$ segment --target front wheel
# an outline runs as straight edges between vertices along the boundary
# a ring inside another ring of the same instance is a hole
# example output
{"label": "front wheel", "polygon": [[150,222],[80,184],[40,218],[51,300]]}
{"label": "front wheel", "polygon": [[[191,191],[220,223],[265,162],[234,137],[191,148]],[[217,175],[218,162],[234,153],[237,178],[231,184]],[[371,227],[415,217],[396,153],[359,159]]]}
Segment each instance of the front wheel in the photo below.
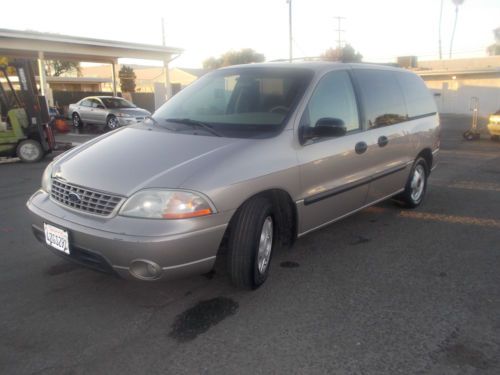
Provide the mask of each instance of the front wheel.
{"label": "front wheel", "polygon": [[273,207],[270,201],[264,197],[256,197],[245,203],[238,211],[232,221],[230,231],[228,246],[228,269],[231,280],[235,286],[246,289],[256,289],[265,282],[268,276],[272,252],[275,246],[276,240],[276,227],[274,218]]}
{"label": "front wheel", "polygon": [[424,198],[427,188],[428,168],[426,161],[422,158],[418,158],[414,163],[406,184],[405,189],[398,197],[408,208],[415,208],[419,206],[422,202]]}
{"label": "front wheel", "polygon": [[72,116],[72,121],[74,128],[78,128],[82,127],[83,124],[80,117],[77,113],[74,113]]}
{"label": "front wheel", "polygon": [[106,123],[108,128],[111,130],[113,130],[119,127],[119,123],[118,119],[114,116],[109,116]]}
{"label": "front wheel", "polygon": [[18,144],[16,152],[18,157],[24,162],[31,163],[40,161],[44,155],[41,144],[37,141],[31,139],[27,139],[22,141]]}

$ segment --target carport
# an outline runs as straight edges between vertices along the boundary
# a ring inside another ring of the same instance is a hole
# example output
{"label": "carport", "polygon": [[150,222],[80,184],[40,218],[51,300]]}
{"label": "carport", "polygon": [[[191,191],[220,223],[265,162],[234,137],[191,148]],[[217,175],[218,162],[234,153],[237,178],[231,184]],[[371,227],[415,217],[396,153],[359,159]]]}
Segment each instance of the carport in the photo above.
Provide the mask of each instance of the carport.
{"label": "carport", "polygon": [[168,73],[168,64],[182,53],[183,49],[158,45],[143,44],[70,36],[66,35],[4,29],[0,29],[0,56],[38,60],[40,75],[39,80],[41,93],[47,97],[49,103],[53,104],[53,99],[49,90],[44,65],[45,60],[59,60],[85,62],[105,63],[110,64],[113,92],[116,97],[117,91],[116,77],[117,79],[116,67],[119,58],[127,58],[149,60],[155,60],[163,62],[165,69],[165,86],[167,97],[170,96],[171,91]]}

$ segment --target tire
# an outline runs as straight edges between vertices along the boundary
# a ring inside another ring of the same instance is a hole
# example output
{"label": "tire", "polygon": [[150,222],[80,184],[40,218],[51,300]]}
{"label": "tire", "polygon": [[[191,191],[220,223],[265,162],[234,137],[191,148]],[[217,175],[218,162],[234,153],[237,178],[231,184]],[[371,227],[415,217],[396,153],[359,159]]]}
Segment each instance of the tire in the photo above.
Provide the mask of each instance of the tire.
{"label": "tire", "polygon": [[116,117],[111,115],[107,118],[106,123],[107,128],[111,130],[117,129],[120,125],[118,120]]}
{"label": "tire", "polygon": [[228,242],[228,249],[227,266],[229,275],[232,282],[235,286],[244,289],[256,289],[264,283],[268,277],[272,252],[276,246],[277,240],[277,230],[274,217],[273,207],[270,201],[264,197],[255,197],[244,204],[237,212],[231,222],[230,234]]}
{"label": "tire", "polygon": [[79,128],[83,127],[83,122],[81,120],[80,115],[79,117],[78,113],[73,113],[72,117],[72,121],[73,127],[78,129]]}
{"label": "tire", "polygon": [[418,157],[413,165],[404,190],[397,198],[408,208],[415,208],[419,206],[422,202],[424,198],[427,188],[427,181],[429,173],[429,169],[426,162],[424,158]]}
{"label": "tire", "polygon": [[480,134],[471,130],[468,130],[463,133],[463,138],[468,141],[479,140],[480,138]]}
{"label": "tire", "polygon": [[16,153],[19,158],[24,162],[28,163],[32,163],[40,161],[44,157],[44,153],[41,145],[37,140],[28,139],[20,142],[17,146]]}

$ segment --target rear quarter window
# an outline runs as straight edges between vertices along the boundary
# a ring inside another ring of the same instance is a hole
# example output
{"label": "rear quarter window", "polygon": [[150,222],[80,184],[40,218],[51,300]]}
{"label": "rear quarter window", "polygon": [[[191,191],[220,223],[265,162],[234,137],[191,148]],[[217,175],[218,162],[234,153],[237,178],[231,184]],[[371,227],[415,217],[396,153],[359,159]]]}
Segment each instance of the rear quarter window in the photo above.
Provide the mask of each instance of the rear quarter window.
{"label": "rear quarter window", "polygon": [[407,113],[406,106],[402,90],[392,70],[362,69],[355,69],[354,73],[357,82],[360,89],[361,99],[363,105],[365,121],[368,129],[381,127],[396,124],[407,120]]}
{"label": "rear quarter window", "polygon": [[409,119],[435,114],[437,110],[434,98],[422,79],[418,76],[412,73],[402,72],[395,72],[398,81],[402,88],[406,103]]}

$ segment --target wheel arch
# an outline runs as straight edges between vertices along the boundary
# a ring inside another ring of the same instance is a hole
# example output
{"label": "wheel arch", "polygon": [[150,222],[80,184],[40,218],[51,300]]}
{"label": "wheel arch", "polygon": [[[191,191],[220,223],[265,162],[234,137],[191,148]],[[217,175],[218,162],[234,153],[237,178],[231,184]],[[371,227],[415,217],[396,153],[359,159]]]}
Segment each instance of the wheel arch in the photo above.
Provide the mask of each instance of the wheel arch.
{"label": "wheel arch", "polygon": [[246,203],[251,200],[258,197],[265,197],[270,200],[277,212],[275,212],[278,230],[279,246],[284,248],[292,246],[297,238],[298,224],[298,211],[296,205],[287,191],[279,188],[274,188],[272,189],[267,189],[252,195],[243,201],[236,210],[230,220],[221,244],[221,248],[225,248],[228,239],[236,216],[237,214]]}
{"label": "wheel arch", "polygon": [[432,169],[433,163],[433,156],[432,152],[430,148],[425,148],[419,152],[416,158],[417,159],[420,157],[422,157],[426,162],[428,170],[427,171],[428,175],[430,175]]}

